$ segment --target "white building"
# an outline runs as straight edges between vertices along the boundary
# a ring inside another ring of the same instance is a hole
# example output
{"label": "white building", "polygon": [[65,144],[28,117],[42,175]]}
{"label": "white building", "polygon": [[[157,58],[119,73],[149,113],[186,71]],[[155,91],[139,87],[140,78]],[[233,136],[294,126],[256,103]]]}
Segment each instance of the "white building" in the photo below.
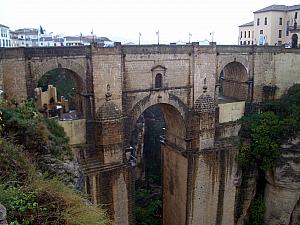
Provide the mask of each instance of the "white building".
{"label": "white building", "polygon": [[38,29],[32,28],[23,28],[14,31],[15,35],[15,37],[18,39],[13,41],[16,42],[16,47],[33,47],[38,46],[38,36],[39,32]]}
{"label": "white building", "polygon": [[0,24],[0,34],[1,32],[0,39],[0,47],[12,47],[11,38],[10,34],[9,27],[8,27],[4,25]]}
{"label": "white building", "polygon": [[300,5],[289,6],[281,5],[272,5],[259,10],[254,12],[254,21],[243,25],[239,26],[239,44],[242,45],[254,44],[259,45],[275,45],[279,46],[284,45],[294,47],[298,47],[298,37],[300,34],[300,27],[298,14],[300,13]]}

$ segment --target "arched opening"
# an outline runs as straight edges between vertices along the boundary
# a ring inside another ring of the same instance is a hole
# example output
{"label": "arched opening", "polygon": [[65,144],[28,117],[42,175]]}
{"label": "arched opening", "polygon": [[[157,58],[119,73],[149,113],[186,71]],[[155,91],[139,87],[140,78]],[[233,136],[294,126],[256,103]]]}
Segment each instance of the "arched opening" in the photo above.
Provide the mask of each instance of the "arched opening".
{"label": "arched opening", "polygon": [[158,73],[155,77],[155,88],[162,88],[162,84],[163,80],[162,78],[162,74]]}
{"label": "arched opening", "polygon": [[292,48],[297,48],[298,46],[298,35],[297,34],[293,34],[292,37]]}
{"label": "arched opening", "polygon": [[42,76],[41,76],[37,82],[37,87],[35,90],[35,96],[37,100],[37,103],[39,110],[49,117],[58,116],[63,120],[69,120],[83,118],[84,116],[84,105],[83,107],[84,99],[84,94],[83,96],[84,87],[83,83],[79,75],[73,71],[68,69],[62,68],[57,68],[47,72]]}
{"label": "arched opening", "polygon": [[136,225],[158,225],[167,224],[178,225],[185,224],[186,216],[186,202],[187,180],[187,159],[184,155],[186,147],[185,137],[186,133],[184,119],[176,108],[167,104],[157,104],[146,109],[138,119],[134,130],[131,135],[131,143],[132,158],[135,159],[136,199],[135,205]]}
{"label": "arched opening", "polygon": [[224,67],[220,74],[220,86],[219,95],[221,98],[225,98],[237,100],[246,100],[248,95],[248,77],[246,68],[240,63],[238,62],[231,62]]}

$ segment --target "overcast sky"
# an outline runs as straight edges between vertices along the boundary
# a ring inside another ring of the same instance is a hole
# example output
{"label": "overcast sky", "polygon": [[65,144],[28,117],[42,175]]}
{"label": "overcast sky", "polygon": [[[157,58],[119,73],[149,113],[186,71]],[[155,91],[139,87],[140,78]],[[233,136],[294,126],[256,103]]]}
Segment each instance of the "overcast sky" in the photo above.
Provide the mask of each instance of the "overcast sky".
{"label": "overcast sky", "polygon": [[117,41],[138,43],[139,32],[142,34],[141,39],[141,44],[157,43],[156,31],[160,30],[160,43],[167,43],[180,41],[187,42],[190,33],[192,34],[191,41],[201,41],[205,39],[211,40],[210,32],[214,32],[214,40],[219,44],[237,44],[238,38],[238,26],[242,24],[253,20],[253,11],[260,9],[273,4],[278,4],[293,5],[300,4],[300,1],[292,0],[210,0],[203,1],[199,0],[49,0],[0,0],[0,23],[9,26],[12,30],[27,27],[32,27],[37,28],[41,25],[48,32],[68,35],[91,34],[92,29],[97,36],[105,36]]}

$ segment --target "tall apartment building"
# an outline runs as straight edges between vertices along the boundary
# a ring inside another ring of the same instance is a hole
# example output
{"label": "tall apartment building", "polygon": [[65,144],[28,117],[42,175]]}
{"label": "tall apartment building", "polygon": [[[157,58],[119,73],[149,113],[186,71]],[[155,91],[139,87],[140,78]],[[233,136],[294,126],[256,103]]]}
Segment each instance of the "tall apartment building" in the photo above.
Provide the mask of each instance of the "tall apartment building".
{"label": "tall apartment building", "polygon": [[253,44],[260,45],[277,45],[279,46],[284,45],[294,47],[299,47],[298,38],[300,34],[300,25],[299,20],[300,5],[289,6],[281,5],[272,5],[265,8],[258,10],[254,12],[254,21],[239,26],[239,45],[249,45]]}
{"label": "tall apartment building", "polygon": [[4,25],[0,24],[0,47],[12,47],[11,38],[10,34],[9,27],[8,27]]}

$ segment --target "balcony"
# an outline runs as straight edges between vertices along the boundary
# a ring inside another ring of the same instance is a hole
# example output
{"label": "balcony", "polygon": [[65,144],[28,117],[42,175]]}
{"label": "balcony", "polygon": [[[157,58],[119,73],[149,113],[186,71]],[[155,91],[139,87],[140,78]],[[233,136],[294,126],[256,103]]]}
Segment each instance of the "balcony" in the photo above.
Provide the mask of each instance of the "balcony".
{"label": "balcony", "polygon": [[297,29],[294,29],[294,25],[289,25],[289,30],[290,32],[296,30],[300,30],[300,24],[298,25],[297,23],[296,28]]}

